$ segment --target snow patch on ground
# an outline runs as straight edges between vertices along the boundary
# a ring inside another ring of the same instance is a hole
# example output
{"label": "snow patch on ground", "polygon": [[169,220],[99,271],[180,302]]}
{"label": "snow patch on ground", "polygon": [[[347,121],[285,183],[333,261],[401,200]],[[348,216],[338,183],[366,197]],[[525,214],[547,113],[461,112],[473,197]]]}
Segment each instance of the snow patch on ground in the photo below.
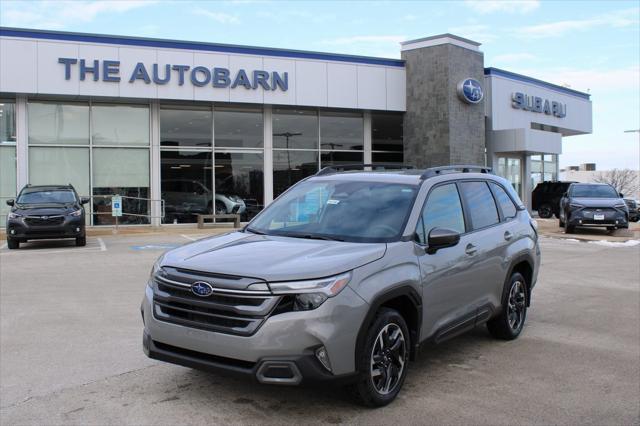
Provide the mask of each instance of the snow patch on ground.
{"label": "snow patch on ground", "polygon": [[630,240],[623,242],[601,241],[589,241],[590,244],[595,244],[608,247],[631,247],[635,246],[640,245],[640,240]]}

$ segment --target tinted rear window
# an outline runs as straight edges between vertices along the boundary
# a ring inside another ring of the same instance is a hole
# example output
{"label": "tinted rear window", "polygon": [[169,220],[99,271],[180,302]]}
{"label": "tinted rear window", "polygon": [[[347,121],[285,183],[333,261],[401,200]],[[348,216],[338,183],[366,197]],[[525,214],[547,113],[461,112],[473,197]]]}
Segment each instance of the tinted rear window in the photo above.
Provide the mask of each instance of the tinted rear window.
{"label": "tinted rear window", "polygon": [[474,230],[484,228],[499,223],[499,217],[495,202],[487,184],[484,182],[461,182],[461,188],[462,194],[465,199],[471,218],[472,225]]}

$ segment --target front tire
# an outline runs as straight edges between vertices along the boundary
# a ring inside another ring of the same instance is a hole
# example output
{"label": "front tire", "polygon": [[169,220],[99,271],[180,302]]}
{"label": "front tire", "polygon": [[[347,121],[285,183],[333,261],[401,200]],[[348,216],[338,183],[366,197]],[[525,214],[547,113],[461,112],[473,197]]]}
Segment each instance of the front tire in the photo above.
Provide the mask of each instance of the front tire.
{"label": "front tire", "polygon": [[500,315],[487,322],[487,327],[491,335],[497,339],[506,340],[513,340],[517,338],[522,331],[526,319],[527,307],[527,284],[522,274],[517,272],[512,274],[508,284],[507,290],[503,298],[502,309]]}
{"label": "front tire", "polygon": [[76,246],[77,246],[81,247],[86,246],[86,236],[82,236],[84,237],[80,237],[76,238],[75,243],[76,241]]}
{"label": "front tire", "polygon": [[7,245],[8,249],[19,249],[20,243],[18,240],[11,238],[8,237],[7,240]]}
{"label": "front tire", "polygon": [[361,404],[370,407],[380,407],[391,403],[398,395],[406,377],[411,344],[408,328],[404,319],[397,311],[389,308],[381,308],[378,312],[368,331],[365,343],[361,351],[357,356],[357,368],[360,373],[360,379],[351,387],[355,397]]}

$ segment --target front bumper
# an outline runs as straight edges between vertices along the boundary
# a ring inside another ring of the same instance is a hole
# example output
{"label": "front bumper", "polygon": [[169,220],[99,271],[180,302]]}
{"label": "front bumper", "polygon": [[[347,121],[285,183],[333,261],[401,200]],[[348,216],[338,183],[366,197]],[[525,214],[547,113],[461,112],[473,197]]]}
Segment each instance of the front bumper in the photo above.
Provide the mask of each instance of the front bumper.
{"label": "front bumper", "polygon": [[599,227],[607,227],[628,228],[628,219],[627,214],[624,210],[612,209],[604,209],[599,211],[596,209],[587,208],[571,211],[567,223],[570,226]]}
{"label": "front bumper", "polygon": [[[143,346],[146,354],[152,358],[204,370],[224,371],[251,377],[260,382],[278,384],[294,384],[329,381],[348,381],[355,376],[355,346],[359,329],[367,313],[368,305],[348,287],[335,297],[328,300],[315,310],[284,313],[268,317],[256,332],[248,337],[193,328],[162,321],[156,318],[153,311],[153,289],[147,285],[141,308],[144,323]],[[331,371],[327,370],[315,356],[315,350],[323,346],[327,350],[331,365]],[[272,368],[283,370],[284,381],[269,373]]]}
{"label": "front bumper", "polygon": [[30,225],[24,217],[16,218],[7,220],[6,229],[7,236],[22,241],[40,239],[76,238],[85,236],[85,223],[83,217],[65,216],[62,223],[49,225],[45,224],[41,225]]}

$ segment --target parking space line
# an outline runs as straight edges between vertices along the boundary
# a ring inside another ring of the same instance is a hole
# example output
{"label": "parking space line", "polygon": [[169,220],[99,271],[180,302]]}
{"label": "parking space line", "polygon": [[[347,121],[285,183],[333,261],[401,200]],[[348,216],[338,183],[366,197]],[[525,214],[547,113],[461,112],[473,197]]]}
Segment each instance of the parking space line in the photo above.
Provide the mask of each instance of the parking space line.
{"label": "parking space line", "polygon": [[68,246],[61,248],[36,248],[17,250],[5,250],[6,243],[0,247],[0,255],[6,256],[15,255],[20,255],[37,254],[44,255],[60,253],[94,253],[107,251],[106,245],[101,238],[89,239],[88,240],[89,245],[84,247]]}
{"label": "parking space line", "polygon": [[180,234],[180,236],[188,240],[192,241],[196,241],[197,239],[198,238],[194,238],[190,236],[184,234]]}
{"label": "parking space line", "polygon": [[4,244],[0,245],[0,250],[1,250],[7,247],[7,243],[2,243]]}
{"label": "parking space line", "polygon": [[106,245],[102,239],[98,237],[97,239],[99,243],[101,251],[107,251]]}

